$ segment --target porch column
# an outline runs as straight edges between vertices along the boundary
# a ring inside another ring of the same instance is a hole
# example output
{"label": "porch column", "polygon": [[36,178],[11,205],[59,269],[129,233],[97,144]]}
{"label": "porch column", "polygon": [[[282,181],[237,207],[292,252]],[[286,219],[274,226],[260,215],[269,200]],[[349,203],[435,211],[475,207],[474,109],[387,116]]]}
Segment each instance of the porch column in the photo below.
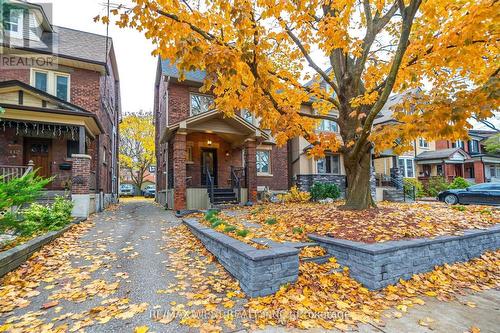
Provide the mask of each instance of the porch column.
{"label": "porch column", "polygon": [[91,156],[83,154],[73,154],[72,157],[73,161],[72,168],[72,176],[71,195],[74,206],[71,214],[76,217],[83,217],[85,218],[89,216],[90,208],[90,193],[89,189]]}
{"label": "porch column", "polygon": [[186,133],[181,133],[177,132],[173,138],[173,157],[172,161],[173,165],[174,193],[174,210],[181,210],[186,209],[186,141]]}
{"label": "porch column", "polygon": [[80,126],[79,129],[79,154],[85,154],[85,136],[86,138],[85,128],[84,126]]}
{"label": "porch column", "polygon": [[256,142],[253,140],[247,140],[245,143],[245,156],[246,176],[248,196],[248,201],[255,202],[257,201],[257,179],[256,156]]}
{"label": "porch column", "polygon": [[477,160],[476,162],[475,160],[473,165],[474,171],[475,183],[483,183],[485,182],[484,165],[482,161],[481,160]]}

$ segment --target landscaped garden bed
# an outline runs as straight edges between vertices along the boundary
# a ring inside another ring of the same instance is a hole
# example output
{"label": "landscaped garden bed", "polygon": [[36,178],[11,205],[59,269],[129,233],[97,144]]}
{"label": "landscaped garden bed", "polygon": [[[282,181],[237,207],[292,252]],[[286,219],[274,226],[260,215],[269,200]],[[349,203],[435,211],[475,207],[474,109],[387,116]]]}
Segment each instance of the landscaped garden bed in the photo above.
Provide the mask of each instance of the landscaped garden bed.
{"label": "landscaped garden bed", "polygon": [[258,249],[288,247],[300,248],[299,257],[304,262],[316,258],[327,261],[329,256],[334,256],[341,265],[349,267],[351,276],[370,289],[378,289],[397,282],[401,279],[409,279],[414,274],[430,271],[437,265],[465,261],[478,257],[486,251],[500,249],[500,232],[498,212],[495,208],[483,206],[447,206],[443,204],[434,204],[380,203],[377,209],[362,211],[350,211],[342,210],[339,203],[324,204],[307,202],[264,204],[249,208],[236,208],[220,212],[210,211],[205,214],[198,213],[192,215],[209,230],[226,235],[252,248]]}

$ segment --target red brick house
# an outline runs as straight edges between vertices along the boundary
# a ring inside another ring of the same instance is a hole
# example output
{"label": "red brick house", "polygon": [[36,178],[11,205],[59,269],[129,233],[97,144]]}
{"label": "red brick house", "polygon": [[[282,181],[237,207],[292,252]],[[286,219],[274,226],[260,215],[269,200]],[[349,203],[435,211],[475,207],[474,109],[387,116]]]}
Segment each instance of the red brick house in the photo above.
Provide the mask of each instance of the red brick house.
{"label": "red brick house", "polygon": [[205,72],[199,71],[185,73],[185,80],[179,82],[179,73],[176,66],[165,60],[159,60],[156,73],[154,111],[155,115],[157,167],[157,200],[169,208],[177,210],[206,208],[213,204],[224,202],[237,202],[256,201],[258,192],[266,189],[277,191],[288,189],[288,160],[287,147],[277,147],[268,131],[258,126],[258,121],[243,111],[239,115],[229,118],[212,109],[213,96],[201,93],[199,89],[205,76]]}
{"label": "red brick house", "polygon": [[447,140],[439,140],[435,142],[435,151],[430,151],[419,154],[416,158],[418,178],[423,181],[432,176],[443,176],[446,180],[451,181],[456,177],[462,177],[473,183],[496,182],[500,182],[500,155],[488,153],[484,148],[484,141],[497,132],[478,130],[470,130],[469,135],[470,139],[466,141],[459,140],[454,142]]}
{"label": "red brick house", "polygon": [[85,216],[94,211],[102,209],[117,198],[118,188],[118,166],[117,162],[118,124],[121,114],[118,70],[112,41],[103,36],[53,25],[40,5],[23,2],[3,3],[4,20],[1,39],[0,66],[0,106],[3,111],[0,115],[0,169],[4,174],[15,168],[24,168],[31,160],[40,175],[55,178],[46,190],[57,192],[70,189],[75,206],[74,215]]}

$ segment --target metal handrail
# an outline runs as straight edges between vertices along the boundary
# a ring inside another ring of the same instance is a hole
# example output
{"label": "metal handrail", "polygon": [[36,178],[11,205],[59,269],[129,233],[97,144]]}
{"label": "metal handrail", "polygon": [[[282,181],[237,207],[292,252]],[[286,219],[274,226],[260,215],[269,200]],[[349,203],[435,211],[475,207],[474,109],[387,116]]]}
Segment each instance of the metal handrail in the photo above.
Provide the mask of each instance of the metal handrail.
{"label": "metal handrail", "polygon": [[237,196],[238,202],[241,202],[241,177],[237,175],[237,171],[243,172],[244,170],[243,168],[239,168],[232,166],[231,167],[231,183],[233,191],[235,188],[237,191]]}
{"label": "metal handrail", "polygon": [[209,196],[210,202],[213,203],[214,195],[214,180],[212,176],[210,175],[210,171],[208,167],[209,166],[205,166],[206,180],[207,189]]}

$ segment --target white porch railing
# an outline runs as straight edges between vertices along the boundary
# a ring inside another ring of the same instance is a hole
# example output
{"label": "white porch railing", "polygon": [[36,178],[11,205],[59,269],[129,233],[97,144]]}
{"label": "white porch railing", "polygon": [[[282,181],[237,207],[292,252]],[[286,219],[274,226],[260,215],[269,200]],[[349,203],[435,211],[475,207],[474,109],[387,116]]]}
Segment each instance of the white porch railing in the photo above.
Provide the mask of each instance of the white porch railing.
{"label": "white porch railing", "polygon": [[0,165],[0,181],[5,182],[7,182],[13,179],[22,177],[32,171],[34,167],[34,164],[32,160],[30,160],[27,166],[20,166],[4,165]]}

